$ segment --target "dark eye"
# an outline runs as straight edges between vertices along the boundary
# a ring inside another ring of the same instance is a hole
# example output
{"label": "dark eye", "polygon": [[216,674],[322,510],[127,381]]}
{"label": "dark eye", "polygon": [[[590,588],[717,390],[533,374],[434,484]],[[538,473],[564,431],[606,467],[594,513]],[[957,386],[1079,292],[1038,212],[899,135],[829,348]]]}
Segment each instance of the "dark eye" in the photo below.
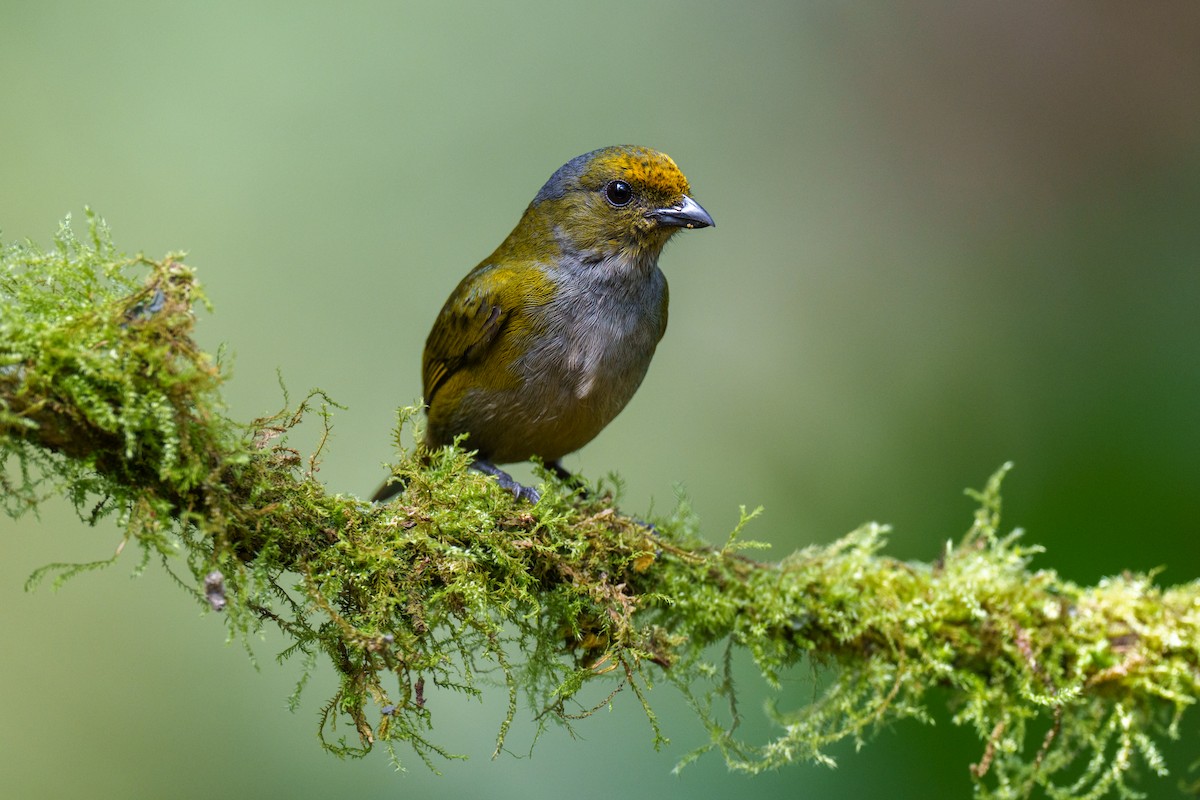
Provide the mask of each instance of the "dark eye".
{"label": "dark eye", "polygon": [[605,188],[605,194],[608,201],[614,206],[621,207],[628,205],[631,201],[633,197],[633,191],[629,184],[620,180],[615,180],[608,183]]}

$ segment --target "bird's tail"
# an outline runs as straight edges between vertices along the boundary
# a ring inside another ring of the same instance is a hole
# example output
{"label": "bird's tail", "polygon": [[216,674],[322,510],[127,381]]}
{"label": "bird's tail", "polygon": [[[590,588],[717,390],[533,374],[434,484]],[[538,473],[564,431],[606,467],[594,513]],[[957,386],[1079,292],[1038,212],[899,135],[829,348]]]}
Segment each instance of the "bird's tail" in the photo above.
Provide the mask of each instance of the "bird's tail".
{"label": "bird's tail", "polygon": [[398,495],[404,492],[407,486],[407,481],[405,478],[393,476],[385,481],[375,492],[371,497],[371,501],[376,503],[385,502]]}

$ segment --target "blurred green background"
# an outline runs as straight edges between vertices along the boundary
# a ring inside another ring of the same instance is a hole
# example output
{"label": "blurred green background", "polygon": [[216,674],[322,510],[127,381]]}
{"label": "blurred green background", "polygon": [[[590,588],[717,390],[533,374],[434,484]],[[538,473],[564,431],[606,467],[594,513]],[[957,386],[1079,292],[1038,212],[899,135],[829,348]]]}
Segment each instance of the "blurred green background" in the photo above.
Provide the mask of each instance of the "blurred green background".
{"label": "blurred green background", "polygon": [[[1006,484],[1006,519],[1049,550],[1038,562],[1088,584],[1114,572],[1162,567],[1165,585],[1200,575],[1200,4],[1096,4],[607,3],[603,4],[0,2],[0,231],[48,244],[59,219],[89,204],[108,220],[122,249],[154,255],[185,248],[217,310],[198,329],[204,346],[230,345],[233,368],[225,396],[243,421],[280,408],[279,370],[294,395],[319,385],[343,404],[321,474],[332,491],[369,493],[383,477],[395,407],[419,397],[419,355],[432,318],[459,277],[500,242],[543,181],[567,158],[603,145],[632,141],[670,152],[719,227],[678,237],[662,260],[672,293],[671,326],[640,393],[614,425],[566,464],[592,477],[619,470],[630,512],[668,511],[682,483],[715,542],[724,538],[742,504],[767,507],[749,535],[771,542],[777,556],[877,519],[896,525],[890,552],[926,561],[968,526],[973,504],[961,494],[1010,458],[1018,465]],[[434,777],[412,757],[398,776],[382,754],[347,763],[322,753],[313,732],[330,675],[322,671],[295,715],[284,706],[298,667],[274,664],[274,640],[256,646],[261,670],[155,566],[131,581],[137,555],[53,591],[22,592],[25,576],[47,562],[105,558],[120,538],[114,528],[85,529],[62,505],[19,523],[0,518],[6,553],[0,565],[0,779],[9,797],[603,797],[891,797],[970,796],[967,767],[981,747],[939,710],[939,726],[895,725],[859,752],[841,746],[837,771],[806,765],[747,779],[712,755],[675,777],[670,767],[704,735],[669,686],[651,694],[674,744],[658,754],[634,697],[619,695],[612,711],[543,738],[529,758],[529,712],[497,762],[487,759],[505,705],[498,694],[476,704],[440,697],[438,740],[472,757]],[[1172,753],[1173,778],[1145,784],[1153,797],[1175,797],[1200,732],[1194,713]],[[751,682],[745,704],[753,717],[763,697]],[[809,692],[800,673],[790,695]]]}

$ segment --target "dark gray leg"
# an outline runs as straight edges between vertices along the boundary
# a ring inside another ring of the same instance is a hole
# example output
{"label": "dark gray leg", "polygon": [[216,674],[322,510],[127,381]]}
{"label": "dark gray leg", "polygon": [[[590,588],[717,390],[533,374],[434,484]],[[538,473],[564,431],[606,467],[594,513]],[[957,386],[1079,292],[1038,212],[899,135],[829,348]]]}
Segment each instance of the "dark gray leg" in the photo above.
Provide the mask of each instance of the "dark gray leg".
{"label": "dark gray leg", "polygon": [[490,462],[482,459],[477,459],[471,463],[471,468],[495,478],[501,487],[513,493],[518,500],[526,500],[532,504],[536,504],[540,499],[540,494],[536,489],[520,484],[507,473]]}

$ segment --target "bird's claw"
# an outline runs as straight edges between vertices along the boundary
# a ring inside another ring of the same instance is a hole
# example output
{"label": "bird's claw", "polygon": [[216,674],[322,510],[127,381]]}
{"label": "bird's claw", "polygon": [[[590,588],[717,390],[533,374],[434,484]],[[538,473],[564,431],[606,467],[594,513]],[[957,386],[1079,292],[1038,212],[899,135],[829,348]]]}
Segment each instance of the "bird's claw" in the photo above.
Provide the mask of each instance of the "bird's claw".
{"label": "bird's claw", "polygon": [[518,501],[525,500],[535,505],[540,501],[540,492],[534,488],[519,483],[506,472],[488,461],[478,459],[471,463],[471,468],[495,478],[500,486],[504,489],[511,492]]}
{"label": "bird's claw", "polygon": [[536,505],[540,500],[540,494],[537,489],[512,481],[512,485],[507,487],[513,493],[517,500],[526,500],[532,505]]}

